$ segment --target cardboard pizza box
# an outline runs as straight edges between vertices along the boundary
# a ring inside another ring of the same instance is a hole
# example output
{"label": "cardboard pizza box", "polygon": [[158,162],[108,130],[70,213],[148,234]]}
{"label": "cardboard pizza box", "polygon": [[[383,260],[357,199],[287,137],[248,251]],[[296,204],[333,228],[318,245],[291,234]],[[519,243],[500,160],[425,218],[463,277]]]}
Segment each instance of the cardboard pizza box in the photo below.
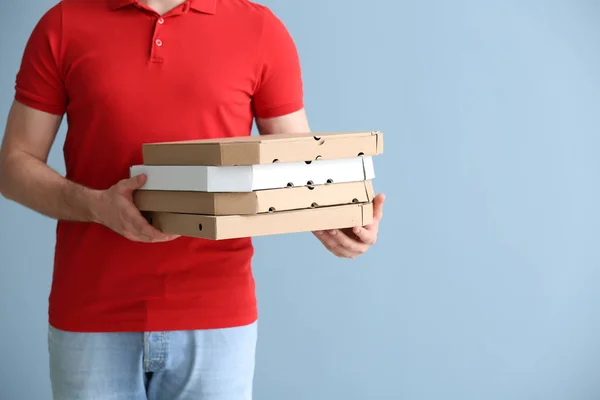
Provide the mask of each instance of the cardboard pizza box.
{"label": "cardboard pizza box", "polygon": [[373,220],[373,208],[372,203],[363,203],[301,210],[283,211],[263,214],[216,216],[176,213],[156,212],[145,212],[144,215],[153,226],[166,233],[206,239],[219,240],[270,235],[323,230],[349,228],[370,224]]}
{"label": "cardboard pizza box", "polygon": [[218,193],[191,191],[166,191],[138,190],[134,192],[134,203],[140,211],[157,211],[179,213],[218,215],[241,215],[312,208],[317,207],[372,202],[374,195],[374,191],[372,181],[355,182],[312,186],[307,186],[234,193]]}
{"label": "cardboard pizza box", "polygon": [[142,145],[143,165],[187,165],[220,166],[251,165],[306,161],[322,159],[351,158],[359,156],[374,156],[383,153],[383,134],[377,131],[372,132],[356,132],[338,133],[334,132],[285,134],[220,138],[188,141],[149,143]]}
{"label": "cardboard pizza box", "polygon": [[159,165],[141,165],[131,166],[130,175],[147,174],[147,180],[141,190],[184,191],[223,192],[249,192],[270,189],[299,186],[310,186],[326,184],[354,182],[369,180],[373,180],[375,176],[373,162],[371,156],[326,160],[319,160],[308,162],[275,163],[244,166],[225,166]]}

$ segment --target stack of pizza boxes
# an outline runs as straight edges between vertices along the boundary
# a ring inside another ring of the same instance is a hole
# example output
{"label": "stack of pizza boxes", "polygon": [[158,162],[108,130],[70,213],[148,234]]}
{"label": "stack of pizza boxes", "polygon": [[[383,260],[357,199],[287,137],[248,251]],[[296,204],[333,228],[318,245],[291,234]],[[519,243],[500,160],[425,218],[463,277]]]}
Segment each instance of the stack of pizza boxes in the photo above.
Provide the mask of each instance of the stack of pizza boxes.
{"label": "stack of pizza boxes", "polygon": [[369,224],[373,217],[372,201],[374,196],[373,183],[374,175],[373,156],[383,153],[383,134],[377,132],[320,133],[240,137],[161,143],[150,143],[143,145],[143,165],[131,166],[130,175],[147,174],[146,184],[134,193],[134,203],[151,224],[165,233],[216,240],[322,230],[347,228]]}

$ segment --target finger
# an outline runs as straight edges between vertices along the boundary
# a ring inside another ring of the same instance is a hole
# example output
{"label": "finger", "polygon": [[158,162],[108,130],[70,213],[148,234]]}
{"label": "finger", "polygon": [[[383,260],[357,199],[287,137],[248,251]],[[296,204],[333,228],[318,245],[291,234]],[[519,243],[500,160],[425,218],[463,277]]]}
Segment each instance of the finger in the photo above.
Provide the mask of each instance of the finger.
{"label": "finger", "polygon": [[129,221],[124,223],[122,235],[129,240],[146,243],[151,243],[153,239],[149,236],[140,232],[139,228]]}
{"label": "finger", "polygon": [[356,257],[357,255],[349,251],[338,245],[334,244],[324,244],[325,246],[331,253],[340,258],[349,258],[351,259]]}
{"label": "finger", "polygon": [[142,222],[135,218],[131,219],[128,219],[126,223],[126,232],[136,240],[149,243],[153,242],[154,238],[152,233],[147,230]]}
{"label": "finger", "polygon": [[148,222],[140,213],[134,213],[130,216],[130,220],[136,232],[140,234],[143,238],[148,238],[149,241],[153,242],[173,240],[175,238],[179,236],[175,235],[165,234],[150,224]]}
{"label": "finger", "polygon": [[373,201],[373,211],[374,213],[373,218],[375,222],[379,222],[382,218],[383,212],[383,207],[385,200],[385,195],[382,193],[376,196]]}
{"label": "finger", "polygon": [[377,233],[378,228],[380,220],[381,221],[383,214],[383,206],[385,199],[385,194],[380,194],[374,198],[373,203],[373,219],[370,224],[366,224],[363,228],[369,231]]}
{"label": "finger", "polygon": [[318,238],[325,247],[332,253],[338,257],[343,258],[354,258],[356,255],[344,248],[336,241],[334,237],[327,232],[323,231],[316,233]]}
{"label": "finger", "polygon": [[372,245],[376,242],[377,234],[375,230],[363,228],[364,227],[356,227],[353,229],[353,233],[364,243],[368,245]]}
{"label": "finger", "polygon": [[372,223],[368,224],[363,226],[362,229],[366,230],[376,235],[378,235],[377,234],[379,227],[379,221],[374,220]]}
{"label": "finger", "polygon": [[351,238],[343,232],[339,230],[333,230],[328,232],[328,233],[333,239],[336,245],[344,249],[345,251],[350,253],[356,256],[363,253],[368,249],[368,245],[356,240]]}
{"label": "finger", "polygon": [[129,191],[133,191],[138,189],[142,187],[146,182],[148,177],[144,174],[140,174],[130,178],[126,179],[123,180],[119,183],[122,188]]}
{"label": "finger", "polygon": [[368,246],[361,242],[352,238],[340,230],[334,230],[329,233],[335,238],[335,239],[339,245],[348,250],[354,253],[358,253],[358,254],[362,253],[366,250]]}
{"label": "finger", "polygon": [[136,232],[147,238],[152,242],[173,240],[174,239],[180,237],[180,235],[170,234],[165,233],[156,228],[143,216],[141,211],[137,208],[133,202],[127,202],[125,206],[125,217],[124,219],[130,222]]}
{"label": "finger", "polygon": [[171,234],[163,232],[156,228],[146,222],[146,232],[152,235],[152,242],[160,242],[171,241],[181,236],[179,235]]}

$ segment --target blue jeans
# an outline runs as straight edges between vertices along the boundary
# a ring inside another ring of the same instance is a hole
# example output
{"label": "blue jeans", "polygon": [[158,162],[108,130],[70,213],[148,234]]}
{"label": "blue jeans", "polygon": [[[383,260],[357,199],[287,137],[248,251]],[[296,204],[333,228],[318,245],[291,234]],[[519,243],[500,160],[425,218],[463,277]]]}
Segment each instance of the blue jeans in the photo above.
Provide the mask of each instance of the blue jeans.
{"label": "blue jeans", "polygon": [[54,400],[251,400],[252,394],[257,334],[257,323],[241,327],[199,331],[176,331],[141,333],[77,333],[61,331],[50,326],[48,336],[50,363],[50,376]]}

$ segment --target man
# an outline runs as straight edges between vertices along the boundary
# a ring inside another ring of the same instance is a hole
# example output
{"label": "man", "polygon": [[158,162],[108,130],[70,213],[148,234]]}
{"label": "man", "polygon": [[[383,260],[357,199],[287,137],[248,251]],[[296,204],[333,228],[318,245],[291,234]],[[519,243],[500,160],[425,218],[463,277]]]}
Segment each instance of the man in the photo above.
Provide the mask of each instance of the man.
{"label": "man", "polygon": [[[26,47],[16,81],[15,101],[10,111],[0,154],[0,190],[5,197],[58,221],[53,281],[49,302],[49,341],[51,382],[55,399],[241,400],[251,398],[256,338],[257,313],[251,265],[253,250],[251,239],[210,241],[164,234],[150,226],[132,203],[132,192],[144,184],[145,176],[128,178],[128,167],[141,161],[141,147],[144,142],[249,135],[254,120],[261,134],[310,131],[304,111],[301,72],[296,48],[283,23],[267,8],[245,0],[64,0],[46,12],[34,29]],[[375,202],[375,224],[350,231],[316,232],[316,236],[337,256],[352,258],[366,251],[375,241],[384,197],[378,196]],[[64,148],[66,174],[64,178],[47,166],[47,157],[64,114],[69,126]]]}

